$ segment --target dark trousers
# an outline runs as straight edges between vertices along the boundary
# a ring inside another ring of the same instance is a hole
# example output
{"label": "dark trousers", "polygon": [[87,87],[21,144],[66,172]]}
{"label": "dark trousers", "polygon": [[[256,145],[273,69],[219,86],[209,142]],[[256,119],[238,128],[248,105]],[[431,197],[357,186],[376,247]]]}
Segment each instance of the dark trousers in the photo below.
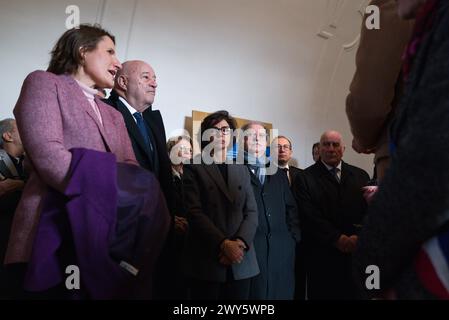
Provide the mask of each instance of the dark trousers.
{"label": "dark trousers", "polygon": [[13,288],[20,286],[20,283],[13,283],[15,274],[8,273],[10,269],[3,265],[4,260],[8,244],[14,213],[21,196],[22,191],[16,191],[0,197],[0,299],[7,299],[11,298],[17,294],[16,292],[12,292]]}
{"label": "dark trousers", "polygon": [[194,279],[191,280],[190,294],[192,300],[248,300],[250,292],[250,280],[251,278],[239,280],[234,280],[232,274],[231,268],[228,268],[227,281],[225,282],[208,281],[204,280]]}
{"label": "dark trousers", "polygon": [[307,257],[307,294],[308,300],[352,300],[356,298],[354,281],[352,277],[352,273],[351,256],[340,253],[333,249],[328,250],[316,251]]}
{"label": "dark trousers", "polygon": [[294,300],[305,300],[306,296],[306,262],[305,264],[306,256],[304,246],[300,243],[296,245],[295,266],[295,293]]}
{"label": "dark trousers", "polygon": [[64,300],[73,299],[73,294],[65,288],[64,282],[54,287],[44,291],[38,292],[31,292],[24,290],[23,286],[27,268],[27,263],[18,263],[5,266],[2,271],[0,279],[0,286],[2,289],[2,293],[0,296],[0,300],[4,299],[7,300]]}

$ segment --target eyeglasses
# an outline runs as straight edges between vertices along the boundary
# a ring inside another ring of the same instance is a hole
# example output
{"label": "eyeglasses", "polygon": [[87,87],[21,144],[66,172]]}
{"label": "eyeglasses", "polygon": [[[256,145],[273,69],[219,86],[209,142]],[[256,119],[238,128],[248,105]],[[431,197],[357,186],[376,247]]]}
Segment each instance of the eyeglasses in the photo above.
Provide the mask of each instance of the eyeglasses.
{"label": "eyeglasses", "polygon": [[279,150],[285,149],[286,150],[291,150],[291,146],[287,144],[286,145],[282,145],[278,144],[277,147]]}
{"label": "eyeglasses", "polygon": [[229,126],[225,126],[220,128],[215,127],[211,128],[213,129],[217,132],[214,134],[218,136],[221,132],[222,135],[229,135],[231,131],[231,130]]}
{"label": "eyeglasses", "polygon": [[268,136],[268,134],[264,133],[250,133],[246,135],[249,139],[256,140],[256,139],[259,140],[266,140]]}

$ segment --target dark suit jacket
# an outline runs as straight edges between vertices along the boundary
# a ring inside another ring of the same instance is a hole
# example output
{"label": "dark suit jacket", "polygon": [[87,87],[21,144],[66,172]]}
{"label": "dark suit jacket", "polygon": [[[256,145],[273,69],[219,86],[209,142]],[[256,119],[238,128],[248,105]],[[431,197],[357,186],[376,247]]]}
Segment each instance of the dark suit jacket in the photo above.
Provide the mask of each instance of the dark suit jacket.
{"label": "dark suit jacket", "polygon": [[181,217],[186,217],[185,202],[184,198],[183,176],[178,177],[173,174],[172,175],[173,186],[175,191],[174,202],[175,202],[173,206],[174,206],[176,214],[177,215]]}
{"label": "dark suit jacket", "polygon": [[[305,300],[306,282],[306,271],[304,251],[303,242],[301,241],[296,244],[295,263],[295,300]],[[304,175],[304,170],[293,166],[289,166],[289,168],[291,183],[290,188],[293,194],[296,182],[303,173]],[[299,205],[297,202],[297,208]],[[301,220],[300,222],[300,228],[301,226]]]}
{"label": "dark suit jacket", "polygon": [[227,267],[219,263],[219,255],[221,242],[225,239],[241,238],[247,245],[248,249],[241,264],[232,264],[233,277],[237,280],[250,278],[258,274],[259,270],[253,243],[258,223],[257,207],[251,185],[249,173],[244,165],[231,164],[227,166],[228,170],[228,179],[226,183],[217,165],[194,164],[184,166],[184,175],[185,201],[189,223],[189,230],[185,245],[185,272],[192,278],[218,282],[226,282]]}
{"label": "dark suit jacket", "polygon": [[117,110],[122,114],[129,134],[133,149],[137,160],[142,167],[156,174],[160,183],[169,208],[172,213],[174,209],[172,205],[174,196],[174,190],[171,171],[171,164],[166,147],[166,138],[164,124],[159,110],[154,111],[149,108],[142,113],[144,119],[154,138],[155,146],[157,154],[159,166],[159,171],[155,173],[155,165],[151,159],[149,146],[145,145],[143,138],[132,115],[127,108],[119,99],[119,95],[113,90],[109,98],[105,101]]}
{"label": "dark suit jacket", "polygon": [[295,251],[296,241],[300,241],[299,220],[295,201],[289,187],[287,178],[284,172],[278,169],[274,175],[267,175],[263,186],[256,175],[248,167],[251,177],[251,182],[254,192],[259,214],[259,223],[254,240],[257,258],[260,270],[260,274],[251,280],[250,299],[262,300],[273,299],[280,299],[284,300],[293,299],[295,286]]}
{"label": "dark suit jacket", "polygon": [[357,225],[361,225],[366,209],[366,203],[363,197],[361,188],[369,181],[369,175],[363,170],[342,162],[341,171],[341,180],[339,184],[334,176],[329,172],[323,163],[319,161],[306,169],[295,183],[294,191],[300,210],[303,239],[306,252],[306,258],[309,286],[309,298],[328,298],[332,299],[351,298],[353,293],[350,260],[351,256],[340,252],[334,246],[341,234],[352,235],[359,231]]}
{"label": "dark suit jacket", "polygon": [[8,178],[13,179],[24,179],[24,177],[20,177],[19,173],[15,165],[5,150],[1,149],[0,150],[0,179],[4,179]]}
{"label": "dark suit jacket", "polygon": [[293,166],[289,166],[289,170],[291,182],[291,190],[295,184],[295,182],[298,177],[304,170],[301,169]]}
{"label": "dark suit jacket", "polygon": [[[22,193],[22,189],[10,192],[0,196],[0,245],[0,274],[2,273],[4,256],[7,246],[12,222],[14,213],[20,199]],[[19,171],[5,150],[0,149],[0,180],[5,179],[16,179],[25,180],[25,175],[20,176]],[[2,292],[0,292],[0,299],[2,296]],[[23,165],[22,167],[22,173],[23,171]],[[0,281],[4,281],[1,278]]]}

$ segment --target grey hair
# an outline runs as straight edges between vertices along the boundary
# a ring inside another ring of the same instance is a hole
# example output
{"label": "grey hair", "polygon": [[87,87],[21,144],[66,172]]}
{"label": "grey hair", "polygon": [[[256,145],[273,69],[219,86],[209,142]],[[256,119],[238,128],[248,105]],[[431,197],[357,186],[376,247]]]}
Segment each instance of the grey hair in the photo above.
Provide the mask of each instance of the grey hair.
{"label": "grey hair", "polygon": [[268,130],[265,125],[261,122],[257,121],[249,121],[241,127],[241,130],[244,132],[249,129],[254,125],[260,125],[267,133],[268,131]]}
{"label": "grey hair", "polygon": [[7,132],[11,132],[14,128],[13,124],[15,120],[16,119],[11,118],[7,118],[0,121],[0,147],[3,147],[3,134]]}

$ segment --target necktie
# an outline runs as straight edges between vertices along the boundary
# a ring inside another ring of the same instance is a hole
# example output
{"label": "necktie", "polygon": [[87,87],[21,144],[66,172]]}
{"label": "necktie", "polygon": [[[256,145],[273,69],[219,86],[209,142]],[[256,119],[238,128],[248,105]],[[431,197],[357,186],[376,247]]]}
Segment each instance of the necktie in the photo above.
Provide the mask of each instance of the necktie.
{"label": "necktie", "polygon": [[285,173],[288,179],[289,185],[291,185],[291,182],[289,173],[289,169],[287,168],[282,168],[282,169]]}
{"label": "necktie", "polygon": [[249,167],[254,175],[255,175],[263,186],[265,179],[265,172],[266,174],[265,168],[253,165],[249,165]]}
{"label": "necktie", "polygon": [[144,140],[146,145],[150,147],[151,152],[153,152],[153,147],[150,140],[148,131],[144,122],[144,120],[141,113],[137,112],[136,111],[133,115],[136,120],[137,125],[142,136]]}
{"label": "necktie", "polygon": [[19,157],[21,158],[15,159],[16,160],[15,164],[18,174],[20,178],[24,178],[23,162],[24,158],[23,157]]}
{"label": "necktie", "polygon": [[[23,163],[23,157],[16,158],[8,154],[9,157],[15,168],[17,172],[17,176],[14,175],[14,178],[19,178],[23,179],[24,178]],[[12,172],[11,173],[12,175]]]}
{"label": "necktie", "polygon": [[265,180],[266,170],[264,167],[258,167],[256,171],[256,173],[261,184],[263,185]]}
{"label": "necktie", "polygon": [[160,166],[159,163],[158,152],[156,148],[156,143],[153,135],[151,130],[147,129],[145,122],[141,113],[136,112],[132,115],[136,118],[136,123],[142,136],[144,140],[145,144],[149,146],[150,152],[149,156],[152,163],[151,171],[158,177],[159,175],[159,170]]}
{"label": "necktie", "polygon": [[337,181],[338,182],[340,183],[340,178],[338,174],[338,173],[340,170],[341,169],[335,167],[331,169],[330,170],[331,173]]}

